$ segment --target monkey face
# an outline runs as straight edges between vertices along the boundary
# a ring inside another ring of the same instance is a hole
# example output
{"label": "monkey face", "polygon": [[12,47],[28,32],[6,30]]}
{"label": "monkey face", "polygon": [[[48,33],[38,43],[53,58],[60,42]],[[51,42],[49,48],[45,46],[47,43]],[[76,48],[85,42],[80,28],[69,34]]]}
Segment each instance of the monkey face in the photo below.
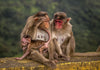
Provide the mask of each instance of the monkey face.
{"label": "monkey face", "polygon": [[66,14],[63,12],[58,12],[54,14],[54,25],[56,29],[62,29],[62,28],[64,24],[67,20],[66,21],[67,17]]}
{"label": "monkey face", "polygon": [[39,28],[44,29],[48,29],[49,27],[49,22],[44,22],[40,24]]}
{"label": "monkey face", "polygon": [[45,17],[48,22],[50,20],[47,12],[41,11],[39,12],[35,15],[34,16],[34,17],[38,17],[38,19],[44,17]]}
{"label": "monkey face", "polygon": [[27,43],[31,43],[31,38],[26,38],[27,42]]}
{"label": "monkey face", "polygon": [[55,20],[54,22],[56,30],[57,29],[61,29],[63,25],[63,21],[61,20]]}
{"label": "monkey face", "polygon": [[27,46],[30,42],[31,44],[31,38],[28,36],[24,36],[21,41],[21,45],[23,46]]}
{"label": "monkey face", "polygon": [[22,38],[21,43],[22,46],[26,46],[28,44],[26,38]]}
{"label": "monkey face", "polygon": [[42,11],[38,12],[34,17],[36,22],[38,20],[42,21],[38,28],[43,29],[48,29],[49,27],[49,20],[50,20],[48,15],[47,12]]}
{"label": "monkey face", "polygon": [[46,29],[50,28],[49,27],[49,20],[50,20],[48,15],[46,15],[40,18],[44,21],[40,24],[39,28]]}

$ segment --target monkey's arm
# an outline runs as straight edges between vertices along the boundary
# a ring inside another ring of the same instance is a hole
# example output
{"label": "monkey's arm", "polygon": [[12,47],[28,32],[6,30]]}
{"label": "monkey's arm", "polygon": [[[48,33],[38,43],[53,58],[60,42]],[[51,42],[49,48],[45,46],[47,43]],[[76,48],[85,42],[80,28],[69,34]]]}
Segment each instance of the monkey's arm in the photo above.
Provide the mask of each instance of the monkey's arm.
{"label": "monkey's arm", "polygon": [[22,39],[24,35],[26,35],[27,30],[28,26],[28,23],[26,23],[26,24],[22,31],[20,35],[20,39]]}
{"label": "monkey's arm", "polygon": [[55,49],[59,55],[62,55],[63,54],[60,46],[55,37],[53,40],[53,41],[55,45]]}
{"label": "monkey's arm", "polygon": [[[38,26],[41,24],[42,21],[41,21],[41,19],[36,20],[36,18],[33,18],[33,16],[31,16],[27,19],[26,24],[22,32],[21,32],[21,40],[24,35],[31,35],[33,40],[35,38]],[[32,28],[32,30],[30,30]],[[32,33],[32,35],[30,33]],[[30,32],[30,31],[32,31]],[[33,34],[34,33],[34,34]]]}
{"label": "monkey's arm", "polygon": [[29,53],[29,51],[28,51],[26,52],[25,52],[23,56],[19,58],[20,57],[15,58],[18,60],[21,60],[25,58]]}
{"label": "monkey's arm", "polygon": [[51,35],[49,31],[50,30],[44,29],[43,29],[46,33],[47,31],[48,37],[49,37],[47,42],[45,43],[44,44],[45,48],[48,48],[48,45],[51,39]]}
{"label": "monkey's arm", "polygon": [[46,46],[42,46],[39,50],[42,55],[43,50],[47,48]]}
{"label": "monkey's arm", "polygon": [[22,39],[25,34],[26,36],[26,34],[28,30],[28,29],[32,23],[33,17],[34,16],[30,16],[30,18],[29,16],[26,22],[26,24],[21,33],[20,39],[21,38]]}
{"label": "monkey's arm", "polygon": [[21,60],[25,58],[30,52],[30,50],[29,49],[30,45],[29,43],[27,50],[26,51],[21,57],[17,57],[16,60]]}
{"label": "monkey's arm", "polygon": [[[71,37],[65,39],[65,40],[62,45],[62,49],[64,50],[65,49],[66,50],[65,53],[68,58],[66,59],[70,60],[70,55],[75,52],[75,42],[73,34],[73,32],[70,33]],[[64,47],[63,48],[63,46],[64,46]]]}
{"label": "monkey's arm", "polygon": [[[48,39],[47,42],[43,45],[48,48],[48,45],[51,39],[50,25],[49,25],[49,22],[43,22],[43,24],[45,24],[44,26],[42,25],[42,27],[40,27],[41,30],[45,31],[47,34],[48,35]],[[47,25],[47,26],[46,26]]]}

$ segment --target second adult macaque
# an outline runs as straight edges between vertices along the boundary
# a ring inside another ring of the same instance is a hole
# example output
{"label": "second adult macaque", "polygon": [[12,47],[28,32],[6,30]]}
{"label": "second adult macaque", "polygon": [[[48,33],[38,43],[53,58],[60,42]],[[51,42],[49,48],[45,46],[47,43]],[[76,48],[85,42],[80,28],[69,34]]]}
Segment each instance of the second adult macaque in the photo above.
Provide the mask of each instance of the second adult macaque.
{"label": "second adult macaque", "polygon": [[67,13],[62,12],[58,12],[54,14],[54,18],[51,22],[52,30],[51,29],[52,33],[52,38],[54,42],[55,46],[56,53],[57,52],[60,56],[60,54],[64,54],[67,58],[67,60],[70,60],[70,56],[100,56],[100,53],[98,52],[83,53],[75,53],[75,42],[73,33],[72,28],[72,26],[69,21],[72,19],[70,18],[68,18],[66,14]]}

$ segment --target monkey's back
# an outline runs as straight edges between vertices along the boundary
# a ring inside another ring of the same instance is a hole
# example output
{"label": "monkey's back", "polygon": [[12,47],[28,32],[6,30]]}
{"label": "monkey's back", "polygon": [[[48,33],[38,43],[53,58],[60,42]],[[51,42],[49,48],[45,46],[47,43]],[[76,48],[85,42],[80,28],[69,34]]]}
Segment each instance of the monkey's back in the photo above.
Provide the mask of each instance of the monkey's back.
{"label": "monkey's back", "polygon": [[44,45],[45,42],[46,44],[46,41],[40,40],[32,40],[30,46],[31,44],[30,49],[38,49]]}

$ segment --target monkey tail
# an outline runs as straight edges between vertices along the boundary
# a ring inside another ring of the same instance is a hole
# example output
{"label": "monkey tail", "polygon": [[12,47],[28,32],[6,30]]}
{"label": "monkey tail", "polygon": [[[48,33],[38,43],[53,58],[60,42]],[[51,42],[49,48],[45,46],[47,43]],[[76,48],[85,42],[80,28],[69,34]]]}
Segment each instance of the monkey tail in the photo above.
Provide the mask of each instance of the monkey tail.
{"label": "monkey tail", "polygon": [[96,51],[96,52],[100,52],[100,46],[99,46]]}
{"label": "monkey tail", "polygon": [[81,56],[79,57],[84,56],[92,56],[90,57],[95,56],[100,56],[100,52],[92,52],[80,53],[76,52],[78,53],[73,53],[72,56]]}

